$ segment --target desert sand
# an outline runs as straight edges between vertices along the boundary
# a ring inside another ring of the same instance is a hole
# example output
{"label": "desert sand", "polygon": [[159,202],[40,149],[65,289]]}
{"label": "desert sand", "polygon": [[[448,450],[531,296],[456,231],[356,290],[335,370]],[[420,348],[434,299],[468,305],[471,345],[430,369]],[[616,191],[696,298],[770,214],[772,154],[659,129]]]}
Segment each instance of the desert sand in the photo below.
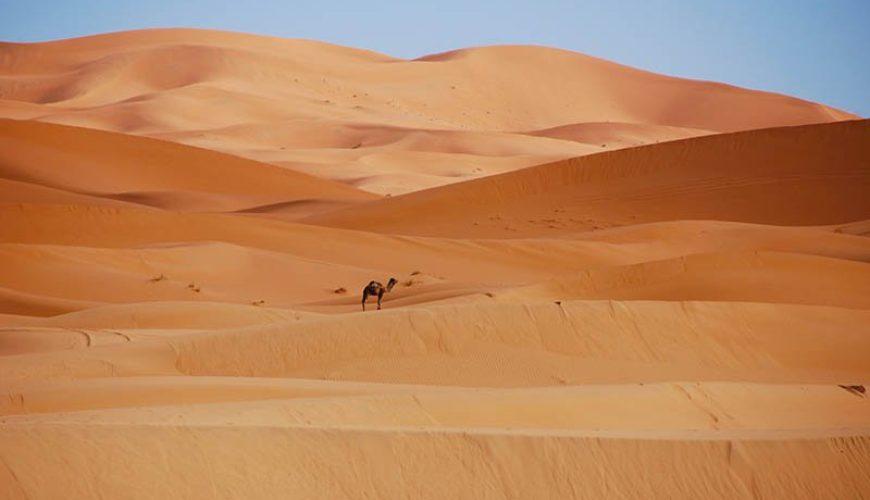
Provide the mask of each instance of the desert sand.
{"label": "desert sand", "polygon": [[[870,122],[844,111],[778,94],[658,75],[568,51],[526,45],[471,48],[409,60],[325,43],[213,31],[173,29],[125,32],[33,44],[0,43],[0,466],[0,498],[623,498],[869,498],[870,483],[870,273]],[[398,278],[379,310],[359,306],[364,284]]]}

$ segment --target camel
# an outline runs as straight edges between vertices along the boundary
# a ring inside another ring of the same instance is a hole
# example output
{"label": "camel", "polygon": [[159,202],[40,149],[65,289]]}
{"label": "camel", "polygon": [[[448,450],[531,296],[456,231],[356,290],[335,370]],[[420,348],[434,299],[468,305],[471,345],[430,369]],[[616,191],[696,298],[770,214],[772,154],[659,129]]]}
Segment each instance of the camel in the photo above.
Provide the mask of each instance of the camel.
{"label": "camel", "polygon": [[399,281],[394,278],[390,278],[386,287],[378,281],[372,281],[362,290],[362,308],[365,312],[366,301],[370,295],[377,295],[377,300],[378,310],[381,310],[381,302],[384,294],[391,291],[392,289]]}

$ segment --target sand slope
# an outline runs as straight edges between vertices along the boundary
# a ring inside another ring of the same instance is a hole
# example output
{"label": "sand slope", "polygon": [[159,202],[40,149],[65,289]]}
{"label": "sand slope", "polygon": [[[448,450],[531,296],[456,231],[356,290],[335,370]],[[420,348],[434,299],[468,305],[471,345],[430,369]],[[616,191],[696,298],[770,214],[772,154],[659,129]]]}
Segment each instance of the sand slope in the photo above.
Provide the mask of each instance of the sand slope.
{"label": "sand slope", "polygon": [[[697,138],[589,156],[379,201],[360,208],[312,217],[310,221],[334,226],[404,234],[451,236],[529,237],[655,221],[681,219],[712,219],[786,225],[841,223],[870,218],[870,151],[870,121],[860,121],[762,130]],[[420,214],[412,218],[403,215],[409,213]]]}
{"label": "sand slope", "polygon": [[[865,477],[868,432],[866,399],[835,386],[837,382],[866,380],[866,311],[761,304],[564,302],[558,305],[438,308],[310,321],[217,335],[183,335],[175,340],[142,340],[140,350],[121,344],[9,357],[4,364],[3,380],[13,381],[0,425],[12,499],[28,491],[52,496],[61,488],[78,496],[104,494],[163,495],[147,482],[156,474],[180,483],[170,496],[194,491],[203,480],[222,495],[242,489],[264,499],[290,488],[315,496],[354,498],[358,491],[390,496],[383,488],[407,492],[409,486],[378,475],[384,467],[416,478],[421,498],[444,494],[506,497],[525,491],[556,497],[604,494],[606,486],[586,477],[651,475],[655,488],[622,478],[626,496],[664,497],[709,489],[711,497],[738,498],[765,489],[772,498],[813,498],[833,491],[848,497],[867,488]],[[45,459],[39,450],[61,444],[68,450],[62,466],[47,465],[56,481],[42,482],[26,464]],[[548,475],[564,469],[563,484],[513,485],[514,474]],[[265,454],[282,464],[282,481],[261,481],[262,468],[250,465]],[[90,471],[111,464],[130,468],[121,481]],[[556,387],[521,389],[469,389],[485,385]],[[346,465],[347,452],[355,456],[355,474]],[[203,454],[179,453],[178,446],[201,450]],[[358,485],[359,474],[378,486]],[[208,481],[207,477],[226,467],[227,473]],[[457,463],[472,472],[453,473]],[[386,384],[359,384],[356,380],[382,381]],[[96,447],[77,448],[82,439]],[[28,382],[38,373],[43,382]],[[308,381],[323,377],[337,382]],[[479,484],[493,473],[487,487]]]}
{"label": "sand slope", "polygon": [[[86,195],[175,210],[218,211],[235,211],[263,206],[313,200],[322,203],[340,204],[375,199],[373,195],[336,183],[280,168],[206,150],[150,139],[73,127],[24,121],[0,120],[0,174],[4,179]],[[46,200],[55,203],[66,200],[46,194],[40,197],[34,196],[33,201]]]}
{"label": "sand slope", "polygon": [[[862,498],[870,496],[870,335],[870,125],[851,114],[785,96],[656,75],[583,55],[540,47],[510,46],[466,49],[408,60],[316,42],[197,30],[145,30],[35,44],[0,45],[0,498],[663,498]],[[399,279],[379,311],[361,312],[360,291],[370,280]]]}

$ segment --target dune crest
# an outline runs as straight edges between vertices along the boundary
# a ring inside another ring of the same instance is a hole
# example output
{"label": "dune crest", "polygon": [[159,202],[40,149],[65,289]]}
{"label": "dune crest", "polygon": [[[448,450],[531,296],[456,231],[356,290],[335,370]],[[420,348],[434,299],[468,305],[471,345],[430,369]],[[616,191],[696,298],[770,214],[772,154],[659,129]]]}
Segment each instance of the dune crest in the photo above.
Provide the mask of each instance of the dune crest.
{"label": "dune crest", "polygon": [[[856,119],[851,113],[781,95],[654,74],[574,52],[537,46],[500,46],[473,48],[409,60],[318,42],[193,29],[161,29],[116,33],[43,43],[0,45],[0,115],[157,137],[275,164],[339,181],[379,194],[399,194],[596,152],[718,132]],[[485,143],[491,144],[496,154],[479,149]],[[437,137],[436,141],[417,141],[426,134]],[[407,157],[408,150],[429,155]]]}

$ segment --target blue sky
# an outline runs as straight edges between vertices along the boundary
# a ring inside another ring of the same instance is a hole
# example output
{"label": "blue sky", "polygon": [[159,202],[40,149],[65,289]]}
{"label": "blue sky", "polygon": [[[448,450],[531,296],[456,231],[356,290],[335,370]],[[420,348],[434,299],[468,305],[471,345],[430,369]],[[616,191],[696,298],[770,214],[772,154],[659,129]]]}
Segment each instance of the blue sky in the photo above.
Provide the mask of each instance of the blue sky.
{"label": "blue sky", "polygon": [[308,38],[373,50],[401,57],[412,57],[464,47],[497,44],[537,44],[573,50],[660,73],[691,78],[719,81],[751,88],[775,91],[827,104],[870,117],[870,0],[540,0],[533,2],[482,0],[440,0],[436,2],[389,0],[217,0],[0,0],[0,41],[38,41],[149,27],[195,27],[231,30],[294,38]]}

